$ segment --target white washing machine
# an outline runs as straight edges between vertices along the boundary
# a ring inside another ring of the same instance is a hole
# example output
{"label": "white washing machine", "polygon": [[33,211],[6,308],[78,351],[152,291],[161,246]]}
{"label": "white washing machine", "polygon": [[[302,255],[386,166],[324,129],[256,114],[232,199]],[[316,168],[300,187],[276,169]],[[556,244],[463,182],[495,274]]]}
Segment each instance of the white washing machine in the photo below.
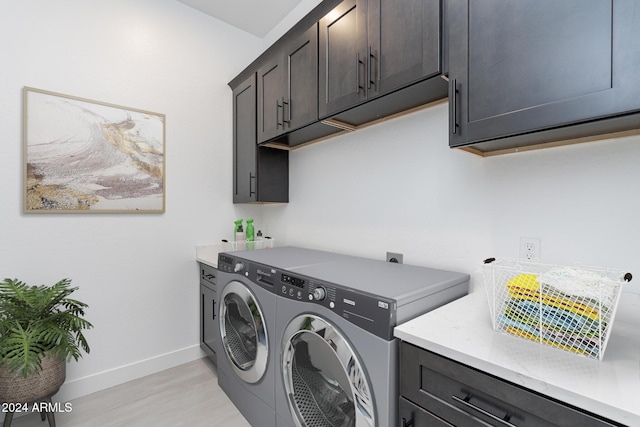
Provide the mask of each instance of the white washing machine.
{"label": "white washing machine", "polygon": [[278,376],[277,365],[279,350],[275,332],[276,298],[274,291],[280,268],[291,268],[334,259],[337,255],[320,251],[299,250],[295,248],[278,248],[276,249],[223,253],[219,254],[217,280],[219,297],[218,320],[220,329],[217,360],[218,380],[220,386],[248,421],[254,426],[269,427],[276,425],[275,410],[275,381]]}
{"label": "white washing machine", "polygon": [[340,427],[388,427],[400,425],[397,413],[398,395],[398,340],[393,337],[393,328],[397,325],[467,294],[470,277],[465,274],[345,256],[323,262],[312,263],[277,272],[274,285],[277,297],[275,329],[276,341],[279,351],[275,399],[277,426]]}

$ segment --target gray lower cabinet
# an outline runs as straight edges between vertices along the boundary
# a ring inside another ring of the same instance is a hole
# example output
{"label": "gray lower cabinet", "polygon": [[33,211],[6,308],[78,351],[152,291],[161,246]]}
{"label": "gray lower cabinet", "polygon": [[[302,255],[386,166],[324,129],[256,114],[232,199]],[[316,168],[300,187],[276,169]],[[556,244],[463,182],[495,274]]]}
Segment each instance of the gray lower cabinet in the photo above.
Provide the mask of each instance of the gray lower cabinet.
{"label": "gray lower cabinet", "polygon": [[200,271],[200,347],[208,356],[212,360],[216,363],[216,354],[217,342],[219,338],[219,333],[216,319],[217,301],[216,269],[205,264],[199,263]]}
{"label": "gray lower cabinet", "polygon": [[640,64],[639,34],[640,20],[637,0],[524,0],[515,2],[510,0],[451,0],[447,3],[450,121],[450,147],[472,146],[478,151],[487,152],[638,128],[640,107],[640,81],[637,77]]}
{"label": "gray lower cabinet", "polygon": [[450,426],[526,426],[545,427],[549,426],[586,427],[615,426],[619,425],[516,385],[410,344],[403,342],[400,347],[400,382],[399,425],[403,427]]}

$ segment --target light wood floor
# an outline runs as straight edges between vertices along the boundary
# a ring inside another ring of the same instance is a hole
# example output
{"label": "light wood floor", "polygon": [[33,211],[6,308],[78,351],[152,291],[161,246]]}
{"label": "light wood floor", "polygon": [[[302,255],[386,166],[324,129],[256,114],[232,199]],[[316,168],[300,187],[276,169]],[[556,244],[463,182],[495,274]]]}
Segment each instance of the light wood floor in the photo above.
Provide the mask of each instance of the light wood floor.
{"label": "light wood floor", "polygon": [[[216,426],[235,427],[245,427],[249,425],[222,390],[218,387],[216,366],[207,359],[200,359],[192,362],[76,399],[71,401],[72,411],[55,413],[56,425],[60,427],[182,427]],[[13,419],[12,427],[47,427],[49,423],[41,421],[40,416],[36,413]]]}

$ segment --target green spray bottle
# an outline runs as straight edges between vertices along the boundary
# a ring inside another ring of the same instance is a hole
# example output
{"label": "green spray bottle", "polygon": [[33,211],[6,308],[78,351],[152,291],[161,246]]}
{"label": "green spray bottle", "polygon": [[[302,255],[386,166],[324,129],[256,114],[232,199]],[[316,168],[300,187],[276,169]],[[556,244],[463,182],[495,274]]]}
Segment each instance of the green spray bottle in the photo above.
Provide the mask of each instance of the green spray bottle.
{"label": "green spray bottle", "polygon": [[247,249],[247,250],[251,250],[255,247],[253,247],[254,237],[254,232],[253,219],[247,219],[246,233]]}

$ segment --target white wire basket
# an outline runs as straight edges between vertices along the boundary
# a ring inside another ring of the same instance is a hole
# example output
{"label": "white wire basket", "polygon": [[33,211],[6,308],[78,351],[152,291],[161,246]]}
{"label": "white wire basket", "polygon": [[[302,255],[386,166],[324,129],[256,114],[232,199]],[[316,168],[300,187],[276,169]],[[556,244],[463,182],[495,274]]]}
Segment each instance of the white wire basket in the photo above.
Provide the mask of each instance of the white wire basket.
{"label": "white wire basket", "polygon": [[251,241],[230,241],[222,240],[223,250],[228,252],[249,250],[268,249],[275,247],[276,245],[275,239],[271,238],[265,238],[261,240]]}
{"label": "white wire basket", "polygon": [[604,268],[578,266],[571,267],[546,264],[517,259],[497,260],[490,258],[484,261],[484,278],[494,330],[595,359],[602,360],[615,316],[623,284],[631,280],[633,275],[624,271]]}

